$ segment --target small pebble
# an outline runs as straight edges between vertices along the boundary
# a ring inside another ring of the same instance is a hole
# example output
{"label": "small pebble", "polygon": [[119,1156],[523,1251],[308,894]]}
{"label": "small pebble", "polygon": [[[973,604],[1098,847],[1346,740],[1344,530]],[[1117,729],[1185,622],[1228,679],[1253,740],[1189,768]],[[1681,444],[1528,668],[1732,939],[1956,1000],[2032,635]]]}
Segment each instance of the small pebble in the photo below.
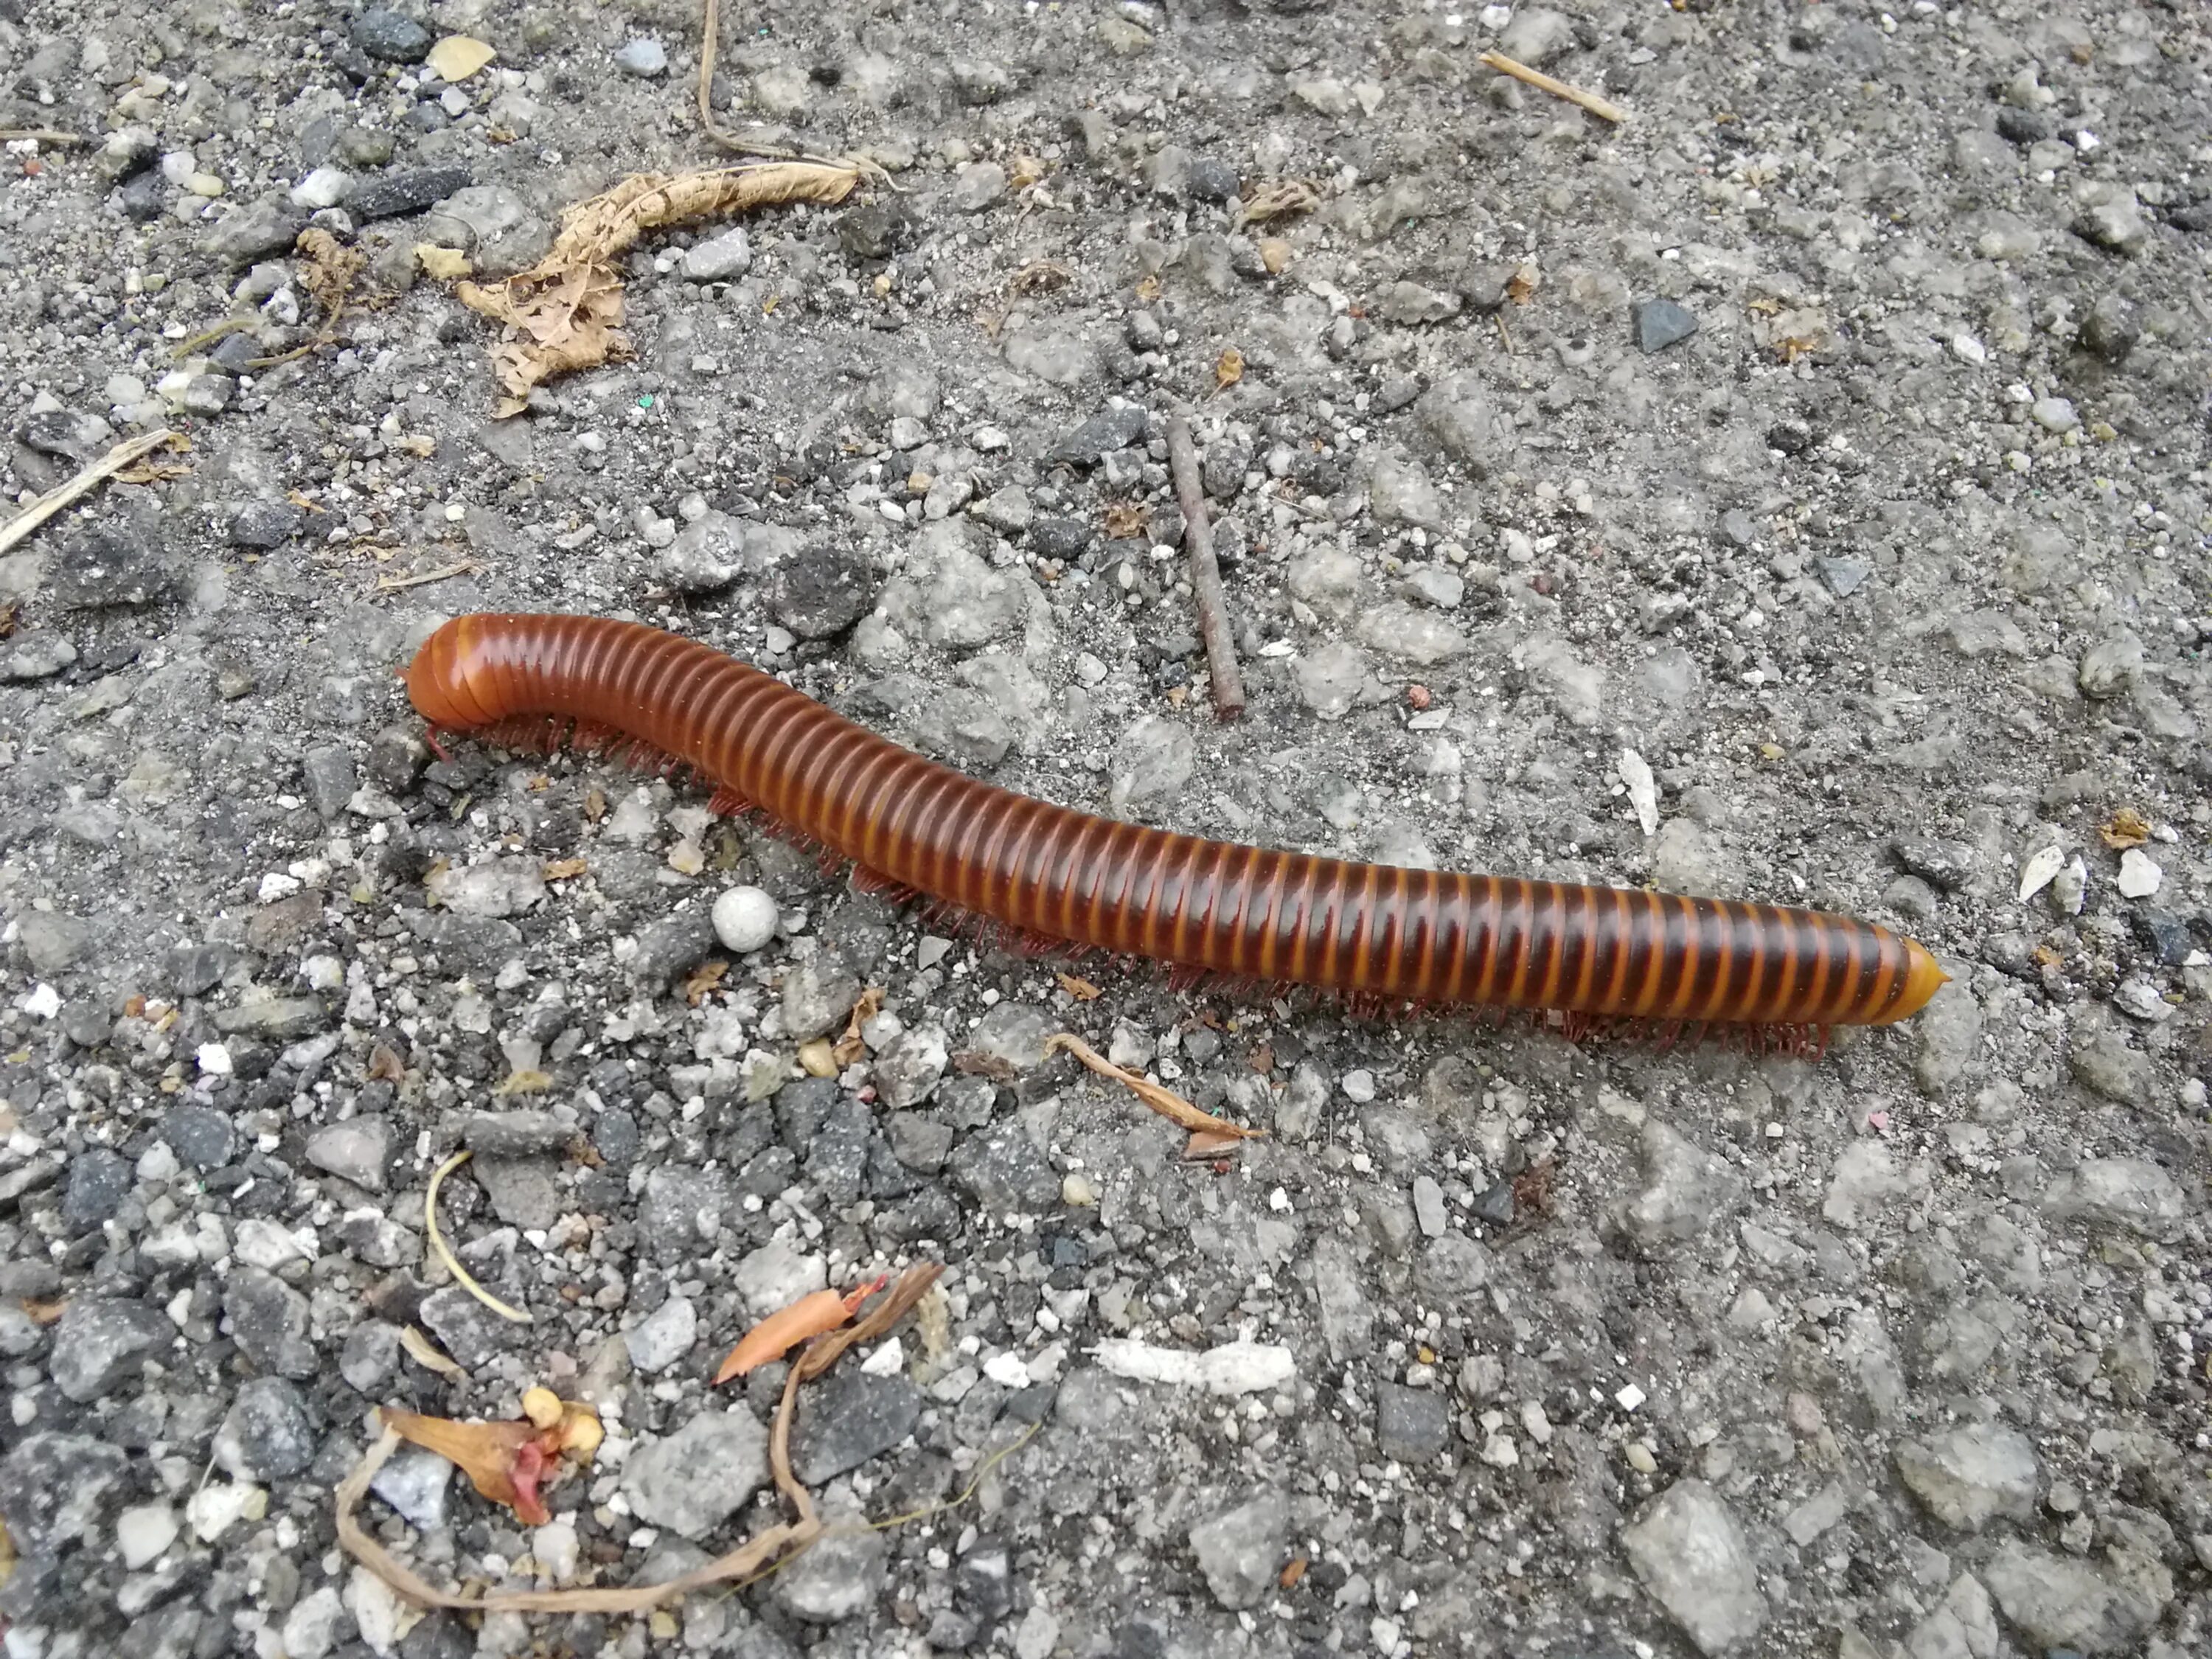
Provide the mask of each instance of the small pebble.
{"label": "small pebble", "polygon": [[771,896],[758,887],[739,886],[725,890],[715,901],[710,914],[714,932],[724,947],[737,954],[748,954],[763,948],[775,937],[780,923],[779,909]]}

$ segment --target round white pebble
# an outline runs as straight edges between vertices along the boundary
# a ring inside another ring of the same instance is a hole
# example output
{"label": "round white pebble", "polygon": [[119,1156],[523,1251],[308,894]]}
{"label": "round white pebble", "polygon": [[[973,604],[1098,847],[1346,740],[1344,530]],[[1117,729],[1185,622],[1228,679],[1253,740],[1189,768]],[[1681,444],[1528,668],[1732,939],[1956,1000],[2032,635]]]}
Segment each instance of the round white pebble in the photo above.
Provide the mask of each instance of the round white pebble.
{"label": "round white pebble", "polygon": [[717,898],[712,910],[712,925],[722,945],[741,955],[759,950],[774,939],[780,922],[775,902],[766,891],[753,886],[739,886],[726,890]]}

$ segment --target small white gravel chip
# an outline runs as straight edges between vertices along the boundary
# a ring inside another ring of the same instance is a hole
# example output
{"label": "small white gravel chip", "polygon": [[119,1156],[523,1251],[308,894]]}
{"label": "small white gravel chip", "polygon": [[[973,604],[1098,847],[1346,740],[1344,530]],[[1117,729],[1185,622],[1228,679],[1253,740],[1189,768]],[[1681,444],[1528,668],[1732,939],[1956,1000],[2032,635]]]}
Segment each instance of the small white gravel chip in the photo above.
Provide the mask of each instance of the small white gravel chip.
{"label": "small white gravel chip", "polygon": [[165,1503],[153,1503],[125,1510],[117,1520],[117,1542],[127,1571],[136,1571],[155,1560],[176,1540],[181,1527],[175,1511]]}
{"label": "small white gravel chip", "polygon": [[2046,846],[2030,857],[2022,867],[2018,889],[2019,898],[2024,902],[2031,899],[2055,879],[2064,866],[2066,854],[2058,846]]}
{"label": "small white gravel chip", "polygon": [[228,1076],[233,1073],[233,1061],[226,1046],[220,1042],[210,1042],[199,1045],[195,1056],[200,1072],[211,1076]]}
{"label": "small white gravel chip", "polygon": [[58,993],[50,984],[40,982],[21,999],[20,1006],[35,1018],[51,1019],[59,1013],[62,1001]]}
{"label": "small white gravel chip", "polygon": [[1623,1386],[1616,1394],[1614,1399],[1623,1411],[1634,1412],[1646,1401],[1647,1396],[1640,1388],[1632,1382]]}
{"label": "small white gravel chip", "polygon": [[780,918],[775,900],[763,890],[751,886],[738,886],[726,890],[717,898],[712,908],[712,926],[722,945],[735,953],[746,954],[764,947],[775,937]]}
{"label": "small white gravel chip", "polygon": [[2162,882],[2162,869],[2139,848],[2130,848],[2122,855],[2116,884],[2123,896],[2131,899],[2148,898],[2158,892]]}
{"label": "small white gravel chip", "polygon": [[1027,1388],[1031,1381],[1027,1364],[1020,1355],[1008,1352],[995,1355],[983,1364],[983,1374],[989,1380],[1005,1388],[1018,1389]]}

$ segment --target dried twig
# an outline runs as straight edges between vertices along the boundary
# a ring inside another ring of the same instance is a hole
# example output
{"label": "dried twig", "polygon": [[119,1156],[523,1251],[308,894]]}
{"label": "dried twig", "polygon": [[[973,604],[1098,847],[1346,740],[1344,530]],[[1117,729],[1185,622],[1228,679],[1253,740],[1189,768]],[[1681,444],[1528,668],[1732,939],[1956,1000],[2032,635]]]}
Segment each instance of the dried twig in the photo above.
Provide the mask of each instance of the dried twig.
{"label": "dried twig", "polygon": [[58,487],[41,496],[0,528],[0,552],[4,552],[24,539],[46,521],[94,489],[98,484],[161,447],[179,441],[179,434],[165,428],[124,441]]}
{"label": "dried twig", "polygon": [[379,578],[375,590],[380,592],[399,591],[434,583],[477,571],[482,568],[474,560],[464,560],[431,571],[408,576]]}
{"label": "dried twig", "polygon": [[1626,120],[1626,112],[1600,95],[1578,88],[1528,67],[1492,49],[1480,54],[1479,61],[1492,69],[1573,104],[1608,122],[1618,123]]}
{"label": "dried twig", "polygon": [[1061,1032],[1048,1038],[1045,1045],[1047,1054],[1063,1048],[1093,1072],[1123,1084],[1152,1109],[1196,1134],[1223,1136],[1234,1139],[1263,1137],[1265,1133],[1211,1115],[1165,1087],[1110,1062],[1070,1033]]}
{"label": "dried twig", "polygon": [[33,140],[47,143],[76,145],[86,143],[89,141],[81,135],[63,131],[37,128],[0,128],[0,142],[12,142],[22,140]]}
{"label": "dried twig", "polygon": [[425,1205],[426,1232],[434,1254],[467,1292],[501,1317],[518,1323],[532,1323],[532,1315],[516,1309],[490,1293],[462,1267],[445,1241],[436,1219],[436,1198],[444,1179],[473,1154],[465,1148],[447,1158],[434,1172],[428,1185]]}
{"label": "dried twig", "polygon": [[1246,700],[1227,617],[1226,605],[1191,432],[1187,420],[1176,416],[1167,422],[1169,456],[1178,503],[1183,514],[1191,582],[1201,636],[1206,646],[1212,698],[1218,720],[1234,721],[1244,714]]}

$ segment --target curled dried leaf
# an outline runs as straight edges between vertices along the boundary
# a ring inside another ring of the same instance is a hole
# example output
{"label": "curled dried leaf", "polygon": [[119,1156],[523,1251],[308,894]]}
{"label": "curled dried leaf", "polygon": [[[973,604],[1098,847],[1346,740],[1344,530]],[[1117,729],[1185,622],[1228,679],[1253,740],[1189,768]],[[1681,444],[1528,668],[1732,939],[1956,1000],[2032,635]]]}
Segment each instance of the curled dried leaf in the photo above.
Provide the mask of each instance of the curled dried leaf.
{"label": "curled dried leaf", "polygon": [[2107,847],[2117,851],[2145,845],[2151,837],[2151,826],[2140,812],[2130,807],[2123,807],[2115,811],[2110,819],[2099,828],[2099,836]]}
{"label": "curled dried leaf", "polygon": [[1214,372],[1218,390],[1224,390],[1240,382],[1244,374],[1245,361],[1242,354],[1235,346],[1223,349],[1217,361]]}
{"label": "curled dried leaf", "polygon": [[549,1462],[537,1439],[542,1431],[527,1420],[476,1423],[434,1417],[385,1407],[380,1410],[380,1420],[404,1440],[442,1456],[462,1469],[482,1496],[513,1509],[526,1524],[541,1525],[550,1520],[537,1490]]}
{"label": "curled dried leaf", "polygon": [[1055,977],[1061,988],[1073,998],[1079,1001],[1096,1000],[1102,994],[1101,988],[1089,981],[1066,972],[1057,972]]}
{"label": "curled dried leaf", "polygon": [[886,1276],[879,1278],[844,1295],[827,1289],[811,1293],[757,1323],[726,1356],[713,1380],[718,1385],[780,1358],[795,1346],[848,1324],[864,1301],[888,1282]]}
{"label": "curled dried leaf", "polygon": [[417,1327],[410,1325],[402,1329],[399,1346],[416,1362],[432,1371],[452,1379],[465,1378],[467,1374],[464,1367],[435,1346],[428,1336]]}
{"label": "curled dried leaf", "polygon": [[1148,514],[1143,503],[1135,501],[1109,502],[1104,512],[1104,532],[1109,539],[1125,540],[1140,538],[1147,534]]}

